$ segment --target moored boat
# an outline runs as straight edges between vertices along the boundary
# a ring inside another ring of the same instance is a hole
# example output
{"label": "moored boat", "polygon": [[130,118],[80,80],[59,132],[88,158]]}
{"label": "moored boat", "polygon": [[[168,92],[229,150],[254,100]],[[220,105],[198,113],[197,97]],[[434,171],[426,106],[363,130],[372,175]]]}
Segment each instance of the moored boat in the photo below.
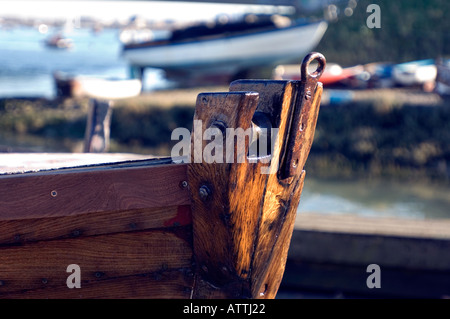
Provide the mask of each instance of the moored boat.
{"label": "moored boat", "polygon": [[139,95],[142,90],[142,82],[138,79],[108,79],[83,76],[69,76],[59,72],[55,72],[53,76],[55,84],[57,96],[62,97],[88,97],[98,99],[112,100],[133,97]]}
{"label": "moored boat", "polygon": [[[234,81],[227,92],[205,93],[198,95],[194,119],[194,131],[188,137],[189,152],[181,157],[155,158],[106,154],[89,155],[89,159],[80,154],[66,163],[56,158],[55,165],[27,165],[26,156],[0,169],[0,298],[275,298],[282,279],[305,175],[304,167],[313,140],[323,85],[318,81],[325,66],[325,59],[320,53],[313,53],[304,58],[301,81],[244,80]],[[257,132],[270,130],[270,134],[257,134],[256,140],[261,141],[270,136],[269,152],[250,153],[250,141],[238,143],[234,138],[228,139],[229,129]],[[231,147],[232,155],[220,153],[219,143]],[[320,64],[313,73],[306,70],[314,59]],[[202,137],[214,131],[215,138],[212,142]],[[238,154],[244,155],[243,162],[237,161]],[[55,155],[49,154],[47,162]]]}
{"label": "moored boat", "polygon": [[64,37],[62,34],[58,33],[53,35],[45,40],[45,45],[50,48],[63,49],[69,49],[73,48],[74,44],[73,45],[73,40],[67,37]]}
{"label": "moored boat", "polygon": [[[342,68],[339,64],[333,63],[328,63],[321,77],[321,81],[324,86],[329,86],[338,84],[357,76],[364,72],[364,68],[362,65],[358,65],[350,67]],[[274,69],[273,74],[274,79],[285,80],[300,80],[300,75],[298,71],[301,67],[298,65],[279,65]]]}
{"label": "moored boat", "polygon": [[429,86],[434,84],[436,77],[437,73],[437,69],[435,63],[433,59],[425,59],[427,60],[412,61],[398,64],[393,67],[392,72],[393,77],[396,83],[403,86],[422,86],[426,91]]}
{"label": "moored boat", "polygon": [[217,23],[212,26],[204,24],[173,31],[169,38],[135,43],[126,43],[123,47],[123,56],[134,69],[142,70],[136,73],[141,74],[144,68],[159,68],[165,71],[168,78],[178,82],[199,81],[203,78],[209,81],[215,79],[228,82],[235,76],[252,68],[273,66],[294,61],[299,55],[304,55],[316,46],[327,29],[327,23],[323,21],[315,22],[295,22],[283,20],[283,23],[278,23],[269,17],[258,17],[255,21],[251,22],[240,21],[223,24]]}

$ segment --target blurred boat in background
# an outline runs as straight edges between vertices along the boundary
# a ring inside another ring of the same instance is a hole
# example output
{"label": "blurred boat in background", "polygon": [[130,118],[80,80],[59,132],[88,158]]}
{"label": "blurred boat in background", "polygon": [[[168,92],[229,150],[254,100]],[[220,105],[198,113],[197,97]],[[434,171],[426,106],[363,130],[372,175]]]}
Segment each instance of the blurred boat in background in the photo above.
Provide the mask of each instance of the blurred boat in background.
{"label": "blurred boat in background", "polygon": [[[339,64],[333,63],[328,63],[321,77],[321,81],[324,86],[328,86],[336,84],[357,76],[362,74],[364,71],[364,67],[360,65],[344,68],[342,68]],[[279,80],[300,80],[300,65],[294,64],[296,65],[280,65],[275,68],[273,74],[273,78]]]}
{"label": "blurred boat in background", "polygon": [[326,31],[328,24],[324,21],[315,22],[293,21],[286,17],[275,15],[248,15],[242,20],[227,22],[204,23],[172,31],[169,37],[161,39],[155,38],[149,41],[124,43],[123,48],[123,56],[129,63],[136,77],[142,77],[145,68],[156,68],[165,70],[167,78],[181,83],[198,84],[203,81],[214,82],[229,81],[237,77],[241,77],[251,69],[273,67],[279,64],[294,62],[317,45]]}
{"label": "blurred boat in background", "polygon": [[[402,63],[382,62],[376,62],[348,67],[342,67],[338,64],[329,62],[321,78],[324,87],[340,87],[354,89],[408,87],[413,87],[420,88],[427,92],[432,92],[436,85],[439,85],[439,91],[445,91],[447,86],[450,88],[449,64],[448,60],[446,61],[436,62],[432,59],[421,60]],[[298,72],[299,67],[296,63],[291,65],[280,65],[275,68],[273,72],[273,78],[280,80],[297,80],[301,77]],[[441,74],[441,79],[437,80],[439,71]]]}
{"label": "blurred boat in background", "polygon": [[421,86],[427,91],[433,88],[437,73],[437,69],[435,63],[433,59],[427,59],[425,60],[413,61],[399,64],[395,65],[392,70],[392,74],[396,84],[404,86]]}
{"label": "blurred boat in background", "polygon": [[127,98],[136,96],[140,94],[142,89],[142,82],[137,79],[107,79],[83,76],[69,76],[59,72],[54,72],[54,79],[58,98],[59,97],[86,97],[109,100]]}
{"label": "blurred boat in background", "polygon": [[369,63],[364,65],[365,70],[369,76],[367,82],[367,88],[390,88],[395,86],[395,82],[392,75],[392,71],[395,64],[388,62],[377,62],[373,63]]}
{"label": "blurred boat in background", "polygon": [[60,33],[56,33],[48,38],[44,41],[45,45],[50,48],[63,49],[69,49],[73,47],[73,40],[69,38],[65,37],[61,34]]}
{"label": "blurred boat in background", "polygon": [[[69,49],[73,48],[74,44],[74,40],[67,35],[71,35],[75,27],[74,22],[71,18],[67,18],[65,23],[60,30],[56,32],[52,35],[45,39],[44,43],[47,47],[51,48],[60,49]],[[48,27],[49,26],[45,25],[39,27],[39,32],[44,34],[48,32]]]}

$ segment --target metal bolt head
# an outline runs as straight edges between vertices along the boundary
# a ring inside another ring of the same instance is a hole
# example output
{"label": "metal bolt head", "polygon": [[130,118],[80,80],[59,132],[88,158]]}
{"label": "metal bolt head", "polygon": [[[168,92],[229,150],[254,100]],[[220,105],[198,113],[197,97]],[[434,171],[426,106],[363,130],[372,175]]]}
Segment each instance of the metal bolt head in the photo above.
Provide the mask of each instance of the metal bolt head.
{"label": "metal bolt head", "polygon": [[204,201],[207,200],[207,199],[211,193],[210,189],[205,185],[204,185],[199,188],[199,194],[200,198]]}

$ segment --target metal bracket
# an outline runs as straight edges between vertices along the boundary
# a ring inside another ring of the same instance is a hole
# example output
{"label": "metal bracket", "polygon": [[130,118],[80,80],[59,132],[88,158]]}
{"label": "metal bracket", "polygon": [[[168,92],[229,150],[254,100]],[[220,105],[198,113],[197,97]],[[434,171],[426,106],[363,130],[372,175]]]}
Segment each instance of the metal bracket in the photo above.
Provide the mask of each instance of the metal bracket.
{"label": "metal bracket", "polygon": [[[305,57],[301,66],[301,77],[300,88],[297,92],[297,97],[293,100],[294,104],[294,108],[292,112],[291,121],[287,145],[281,166],[281,170],[280,174],[282,179],[294,176],[298,171],[303,169],[307,156],[303,156],[306,150],[310,149],[315,129],[315,121],[318,110],[322,89],[322,85],[318,81],[324,70],[326,65],[326,58],[321,54],[316,52],[312,52]],[[307,67],[316,59],[319,65],[314,72],[310,73]],[[304,129],[312,124],[314,127],[307,130]],[[311,112],[311,108],[316,108],[316,110]]]}

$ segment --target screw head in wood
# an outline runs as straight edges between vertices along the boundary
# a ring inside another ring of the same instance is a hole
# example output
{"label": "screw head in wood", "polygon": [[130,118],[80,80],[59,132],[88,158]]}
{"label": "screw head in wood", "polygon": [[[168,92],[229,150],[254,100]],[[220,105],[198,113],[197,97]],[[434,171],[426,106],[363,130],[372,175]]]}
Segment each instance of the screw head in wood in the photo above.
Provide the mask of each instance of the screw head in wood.
{"label": "screw head in wood", "polygon": [[200,198],[204,201],[208,199],[208,198],[211,194],[211,192],[209,188],[205,185],[204,185],[199,188],[199,194]]}
{"label": "screw head in wood", "polygon": [[187,181],[183,181],[180,183],[180,187],[183,189],[188,187],[188,182]]}

